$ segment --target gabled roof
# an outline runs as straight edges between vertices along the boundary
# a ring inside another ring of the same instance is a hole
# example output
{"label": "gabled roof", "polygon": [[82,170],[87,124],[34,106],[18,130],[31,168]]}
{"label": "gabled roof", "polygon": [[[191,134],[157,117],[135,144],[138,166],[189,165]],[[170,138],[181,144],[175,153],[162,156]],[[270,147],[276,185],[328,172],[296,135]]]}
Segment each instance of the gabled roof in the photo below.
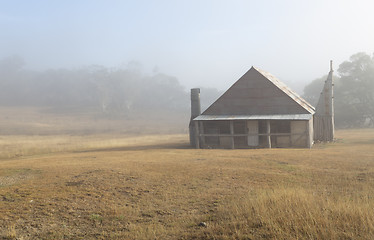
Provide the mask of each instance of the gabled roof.
{"label": "gabled roof", "polygon": [[220,97],[209,107],[201,115],[266,115],[299,114],[314,114],[315,112],[314,107],[289,88],[274,76],[269,73],[254,67],[253,67],[248,71],[237,81]]}
{"label": "gabled roof", "polygon": [[265,77],[269,80],[280,89],[284,92],[295,101],[302,106],[311,113],[313,114],[315,112],[315,108],[309,103],[299,95],[297,93],[293,91],[287,86],[272,74],[262,70],[255,67],[251,67],[253,68],[259,72]]}

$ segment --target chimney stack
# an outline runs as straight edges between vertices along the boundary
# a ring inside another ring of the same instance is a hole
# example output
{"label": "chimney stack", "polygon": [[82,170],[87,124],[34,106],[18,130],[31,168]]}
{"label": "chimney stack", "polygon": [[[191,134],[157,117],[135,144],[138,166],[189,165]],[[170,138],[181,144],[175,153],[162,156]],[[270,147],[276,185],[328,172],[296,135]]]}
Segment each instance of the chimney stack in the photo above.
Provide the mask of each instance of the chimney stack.
{"label": "chimney stack", "polygon": [[191,89],[191,120],[192,120],[201,114],[200,97],[200,89],[198,88],[195,88]]}
{"label": "chimney stack", "polygon": [[201,114],[200,97],[200,89],[198,88],[194,88],[192,89],[191,90],[191,117],[189,126],[190,144],[191,146],[196,147],[197,143],[196,142],[196,130],[198,129],[195,129],[196,126],[193,120],[195,118]]}

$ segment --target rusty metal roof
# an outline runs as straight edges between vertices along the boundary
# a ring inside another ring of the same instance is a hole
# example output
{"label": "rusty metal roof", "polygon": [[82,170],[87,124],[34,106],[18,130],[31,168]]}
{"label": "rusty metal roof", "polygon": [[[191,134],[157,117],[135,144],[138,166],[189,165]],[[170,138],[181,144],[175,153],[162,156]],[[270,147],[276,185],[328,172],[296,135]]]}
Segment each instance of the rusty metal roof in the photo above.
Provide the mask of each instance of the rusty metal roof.
{"label": "rusty metal roof", "polygon": [[227,120],[309,120],[311,119],[313,115],[311,114],[284,114],[280,115],[201,115],[193,119],[194,120],[198,121]]}
{"label": "rusty metal roof", "polygon": [[305,100],[299,95],[286,86],[286,85],[270,73],[267,72],[255,67],[252,67],[256,70],[280,89],[306,110],[312,114],[316,113],[315,112],[315,108],[309,103]]}

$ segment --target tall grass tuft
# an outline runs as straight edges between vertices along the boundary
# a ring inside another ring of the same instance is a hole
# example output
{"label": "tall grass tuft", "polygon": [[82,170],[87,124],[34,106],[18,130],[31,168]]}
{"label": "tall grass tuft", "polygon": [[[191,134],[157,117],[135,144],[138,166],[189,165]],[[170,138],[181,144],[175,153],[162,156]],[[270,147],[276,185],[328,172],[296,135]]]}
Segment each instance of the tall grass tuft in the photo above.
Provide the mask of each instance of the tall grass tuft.
{"label": "tall grass tuft", "polygon": [[251,238],[278,239],[371,239],[374,235],[374,204],[369,194],[358,195],[348,195],[344,196],[327,192],[320,192],[299,188],[277,188],[279,189],[261,190],[255,190],[240,198],[229,201],[218,209],[216,216],[217,221],[210,230],[210,235],[215,238],[221,232],[220,238],[233,237],[238,239]]}

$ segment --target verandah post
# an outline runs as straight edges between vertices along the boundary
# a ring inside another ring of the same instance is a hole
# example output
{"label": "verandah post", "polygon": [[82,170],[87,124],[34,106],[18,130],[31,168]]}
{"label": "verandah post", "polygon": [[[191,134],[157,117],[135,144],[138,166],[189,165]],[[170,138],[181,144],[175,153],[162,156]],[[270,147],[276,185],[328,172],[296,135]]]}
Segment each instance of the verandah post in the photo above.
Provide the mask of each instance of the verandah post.
{"label": "verandah post", "polygon": [[199,139],[200,141],[199,125],[198,121],[194,121],[195,127],[195,135],[196,149],[199,149],[200,148],[200,144]]}
{"label": "verandah post", "polygon": [[231,142],[231,149],[234,149],[235,148],[234,141],[234,128],[233,121],[230,121],[230,128]]}
{"label": "verandah post", "polygon": [[273,147],[271,145],[271,139],[270,132],[271,134],[270,124],[270,120],[266,120],[267,132],[267,144],[268,148],[269,148]]}

